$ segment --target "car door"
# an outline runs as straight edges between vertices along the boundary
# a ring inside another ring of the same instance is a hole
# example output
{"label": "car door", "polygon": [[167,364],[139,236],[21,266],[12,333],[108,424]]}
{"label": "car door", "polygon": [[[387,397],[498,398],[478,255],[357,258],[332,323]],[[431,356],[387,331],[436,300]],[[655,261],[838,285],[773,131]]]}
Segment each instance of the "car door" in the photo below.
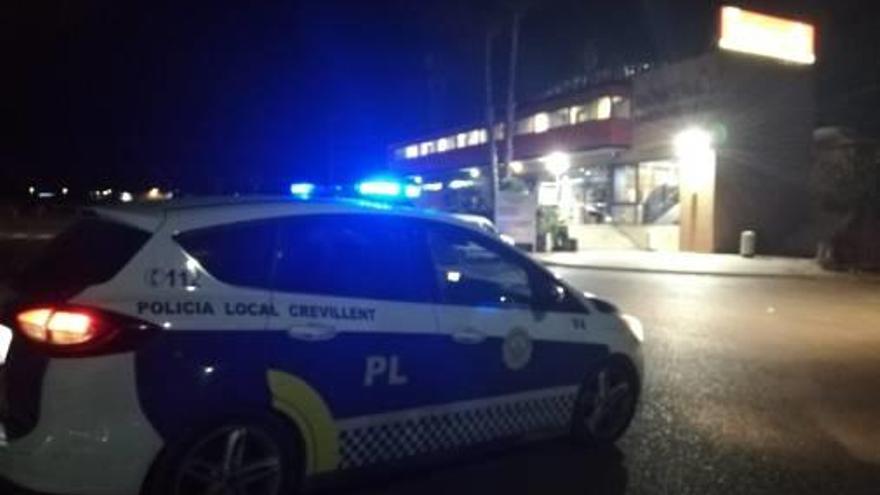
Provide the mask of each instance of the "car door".
{"label": "car door", "polygon": [[581,324],[580,320],[564,316],[552,305],[565,302],[555,294],[555,286],[544,286],[541,271],[531,260],[493,238],[471,230],[452,225],[436,224],[429,229],[428,240],[441,302],[437,312],[438,325],[459,348],[457,355],[469,368],[472,379],[462,385],[481,426],[478,440],[487,440],[534,431],[564,427],[569,419],[583,368],[574,358],[578,353],[566,348],[571,337],[568,330],[553,330],[559,325],[570,327]]}
{"label": "car door", "polygon": [[444,447],[440,425],[425,419],[427,413],[447,400],[442,393],[446,370],[450,367],[449,342],[438,335],[433,310],[434,291],[421,226],[401,216],[370,214],[325,214],[294,216],[281,222],[281,249],[275,272],[273,302],[279,313],[269,325],[287,335],[276,369],[308,387],[312,401],[320,402],[326,417],[313,419],[336,431],[338,437],[339,467],[348,468],[392,461]]}
{"label": "car door", "polygon": [[275,338],[266,328],[272,313],[270,279],[278,232],[273,222],[257,219],[207,226],[171,225],[165,228],[170,235],[158,234],[126,268],[133,276],[127,278],[138,297],[132,299],[125,284],[107,286],[113,293],[101,298],[108,301],[123,300],[132,307],[119,310],[161,326],[162,331],[135,352],[138,395],[141,406],[153,425],[165,439],[176,439],[186,434],[187,429],[219,416],[267,408],[269,404],[265,386],[265,350],[273,347]]}

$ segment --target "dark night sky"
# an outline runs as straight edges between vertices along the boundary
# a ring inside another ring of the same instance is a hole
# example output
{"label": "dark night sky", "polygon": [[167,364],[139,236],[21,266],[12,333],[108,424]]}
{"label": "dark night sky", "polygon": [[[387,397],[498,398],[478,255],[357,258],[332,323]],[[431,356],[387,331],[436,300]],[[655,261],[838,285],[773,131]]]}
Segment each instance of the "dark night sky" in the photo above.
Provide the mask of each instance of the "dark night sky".
{"label": "dark night sky", "polygon": [[[44,2],[22,2],[2,15],[2,111],[4,124],[0,146],[0,173],[4,189],[18,190],[33,182],[70,184],[77,188],[117,185],[135,188],[155,184],[204,191],[240,189],[278,190],[291,180],[351,176],[383,166],[387,144],[433,129],[477,120],[481,113],[483,32],[507,2],[500,0],[311,1],[130,3],[114,1],[56,0]],[[715,2],[693,0],[533,1],[524,24],[519,92],[524,98],[582,70],[590,46],[603,66],[625,61],[672,59],[704,51],[712,41]],[[834,59],[840,66],[821,74],[819,89],[830,95],[833,117],[864,122],[872,117],[847,111],[853,98],[874,99],[878,78],[876,23],[858,6],[869,2],[767,1],[742,3],[818,20],[823,50],[847,54]]]}

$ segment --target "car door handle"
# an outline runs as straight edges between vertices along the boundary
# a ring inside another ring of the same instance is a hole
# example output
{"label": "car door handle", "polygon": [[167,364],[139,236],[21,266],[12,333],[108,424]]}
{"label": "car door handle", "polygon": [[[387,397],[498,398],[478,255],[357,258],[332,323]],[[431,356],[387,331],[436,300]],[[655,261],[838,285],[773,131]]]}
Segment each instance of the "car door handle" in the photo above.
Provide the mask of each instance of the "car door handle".
{"label": "car door handle", "polygon": [[313,324],[306,324],[304,325],[296,325],[290,328],[287,333],[289,337],[299,340],[313,342],[329,340],[337,336],[337,331],[335,327],[329,325]]}
{"label": "car door handle", "polygon": [[456,342],[462,344],[477,344],[483,342],[487,337],[485,333],[475,329],[470,328],[452,333],[452,339]]}

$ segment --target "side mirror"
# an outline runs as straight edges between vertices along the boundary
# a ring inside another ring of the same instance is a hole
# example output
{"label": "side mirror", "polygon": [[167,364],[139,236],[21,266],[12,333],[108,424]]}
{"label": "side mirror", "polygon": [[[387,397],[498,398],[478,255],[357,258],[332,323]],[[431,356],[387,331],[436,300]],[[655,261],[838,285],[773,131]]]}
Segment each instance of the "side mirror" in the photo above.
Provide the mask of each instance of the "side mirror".
{"label": "side mirror", "polygon": [[565,301],[567,294],[566,289],[561,285],[553,283],[554,284],[549,284],[540,290],[536,301],[537,305],[541,311],[548,311]]}
{"label": "side mirror", "polygon": [[557,284],[553,284],[551,291],[552,290],[551,296],[554,303],[560,303],[564,302],[567,296],[567,290],[562,286]]}

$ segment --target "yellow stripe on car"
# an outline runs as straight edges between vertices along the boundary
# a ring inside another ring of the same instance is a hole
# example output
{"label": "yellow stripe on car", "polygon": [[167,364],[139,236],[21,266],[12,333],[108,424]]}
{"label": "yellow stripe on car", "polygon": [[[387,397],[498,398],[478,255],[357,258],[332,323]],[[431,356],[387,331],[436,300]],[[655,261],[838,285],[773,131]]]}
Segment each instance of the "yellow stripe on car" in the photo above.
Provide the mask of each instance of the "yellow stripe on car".
{"label": "yellow stripe on car", "polygon": [[273,407],[295,422],[303,437],[306,459],[306,471],[308,475],[336,470],[339,463],[338,430],[329,409],[321,396],[304,381],[293,375],[277,370],[269,370],[267,374],[268,384],[273,398]]}

